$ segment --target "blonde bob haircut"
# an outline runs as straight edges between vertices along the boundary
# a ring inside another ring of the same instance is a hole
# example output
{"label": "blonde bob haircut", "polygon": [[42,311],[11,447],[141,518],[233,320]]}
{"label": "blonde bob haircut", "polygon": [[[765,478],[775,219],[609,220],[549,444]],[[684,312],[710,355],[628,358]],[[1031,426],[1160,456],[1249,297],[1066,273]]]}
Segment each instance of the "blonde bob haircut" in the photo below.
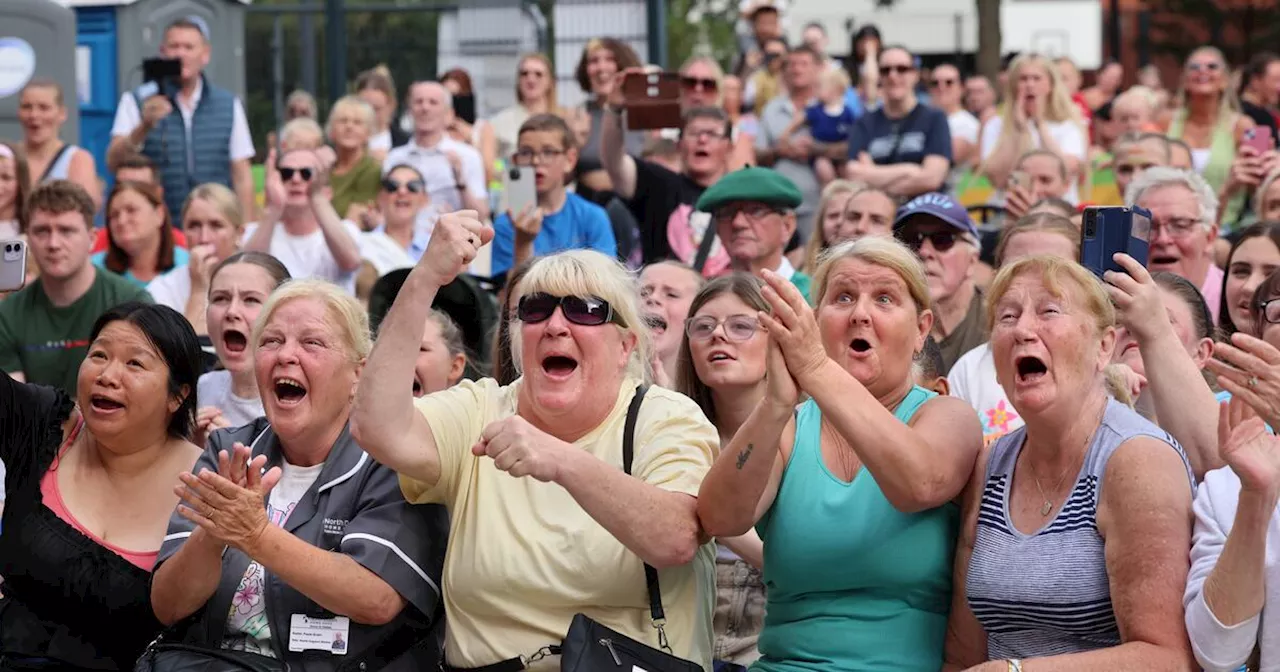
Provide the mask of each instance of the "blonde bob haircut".
{"label": "blonde bob haircut", "polygon": [[329,325],[340,339],[352,363],[359,363],[368,357],[373,345],[367,311],[358,300],[341,288],[327,281],[315,279],[289,280],[272,293],[265,304],[258,319],[254,324],[252,337],[255,349],[260,341],[262,333],[278,309],[289,302],[308,299],[318,301],[326,310]]}
{"label": "blonde bob haircut", "polygon": [[906,246],[895,238],[879,236],[867,236],[856,240],[847,241],[828,249],[820,258],[813,281],[812,303],[818,306],[822,304],[833,269],[839,262],[852,259],[891,270],[903,280],[919,314],[931,307],[931,300],[924,268],[918,257]]}
{"label": "blonde bob haircut", "polygon": [[835,179],[822,189],[817,210],[813,220],[813,229],[810,233],[805,249],[805,254],[802,269],[811,273],[817,266],[819,258],[822,252],[829,244],[825,239],[824,224],[827,212],[836,198],[843,195],[851,196],[866,188],[865,184],[858,182],[842,179]]}
{"label": "blonde bob haircut", "polygon": [[333,130],[335,118],[342,114],[351,114],[360,120],[364,126],[368,135],[372,136],[376,131],[377,122],[375,113],[371,105],[356,95],[346,95],[336,101],[330,110],[325,127],[325,135],[332,141]]}
{"label": "blonde bob haircut", "polygon": [[[596,251],[579,249],[558,253],[541,258],[532,265],[516,287],[514,296],[510,300],[513,307],[525,296],[538,293],[545,293],[557,296],[597,297],[609,303],[619,323],[613,325],[626,335],[630,334],[637,340],[625,372],[630,376],[647,382],[651,380],[650,358],[652,346],[649,330],[642,324],[636,277],[615,259]],[[510,334],[513,362],[517,372],[523,373],[521,329],[512,328]]]}
{"label": "blonde bob haircut", "polygon": [[1095,333],[1099,335],[1107,329],[1114,326],[1116,318],[1115,309],[1101,282],[1087,269],[1074,261],[1050,255],[1035,255],[1013,261],[1001,267],[988,289],[986,302],[987,328],[989,333],[998,317],[996,309],[1016,278],[1026,275],[1036,276],[1052,296],[1084,307],[1093,318],[1095,325]]}
{"label": "blonde bob haircut", "polygon": [[189,194],[182,208],[180,219],[184,229],[187,216],[193,202],[200,201],[207,203],[212,206],[221,217],[237,231],[242,231],[245,226],[244,218],[240,202],[236,194],[227,187],[217,183],[204,183],[194,188]]}

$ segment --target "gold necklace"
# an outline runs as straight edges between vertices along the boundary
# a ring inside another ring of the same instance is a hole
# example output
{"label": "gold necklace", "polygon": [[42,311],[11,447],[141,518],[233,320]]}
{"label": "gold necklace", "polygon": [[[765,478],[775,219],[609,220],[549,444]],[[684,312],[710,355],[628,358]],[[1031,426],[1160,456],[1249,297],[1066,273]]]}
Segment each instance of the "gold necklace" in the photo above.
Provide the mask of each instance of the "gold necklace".
{"label": "gold necklace", "polygon": [[[1046,518],[1053,509],[1054,504],[1046,494],[1041,485],[1037,472],[1029,459],[1028,464],[1032,472],[1034,482],[1041,496],[1044,501],[1040,508],[1040,514]],[[1069,466],[1068,468],[1064,469],[1056,484],[1054,485],[1053,490],[1055,492],[1059,489],[1070,470]]]}

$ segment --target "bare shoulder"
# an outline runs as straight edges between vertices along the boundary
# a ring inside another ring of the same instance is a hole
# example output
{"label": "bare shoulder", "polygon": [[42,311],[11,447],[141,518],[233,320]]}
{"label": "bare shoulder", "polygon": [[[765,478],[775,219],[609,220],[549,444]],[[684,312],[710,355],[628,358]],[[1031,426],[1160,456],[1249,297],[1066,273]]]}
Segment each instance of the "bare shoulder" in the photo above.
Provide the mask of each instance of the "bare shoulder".
{"label": "bare shoulder", "polygon": [[933,427],[944,426],[955,432],[958,438],[976,438],[981,443],[982,428],[974,408],[967,402],[957,397],[939,395],[930,399],[923,404],[908,423],[911,427]]}
{"label": "bare shoulder", "polygon": [[1125,441],[1113,452],[1105,467],[1100,504],[1105,507],[1126,509],[1151,505],[1176,505],[1184,502],[1190,507],[1192,488],[1191,479],[1184,458],[1172,444],[1150,436],[1138,436]]}

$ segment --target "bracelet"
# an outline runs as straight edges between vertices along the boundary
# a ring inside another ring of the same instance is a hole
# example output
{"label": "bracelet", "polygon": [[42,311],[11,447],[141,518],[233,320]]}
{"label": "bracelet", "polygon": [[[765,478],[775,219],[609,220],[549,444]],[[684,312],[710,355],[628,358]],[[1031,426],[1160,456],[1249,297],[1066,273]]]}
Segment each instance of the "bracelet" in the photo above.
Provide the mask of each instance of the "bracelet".
{"label": "bracelet", "polygon": [[1018,659],[1010,659],[1007,661],[1008,665],[1008,672],[1023,672],[1022,661]]}

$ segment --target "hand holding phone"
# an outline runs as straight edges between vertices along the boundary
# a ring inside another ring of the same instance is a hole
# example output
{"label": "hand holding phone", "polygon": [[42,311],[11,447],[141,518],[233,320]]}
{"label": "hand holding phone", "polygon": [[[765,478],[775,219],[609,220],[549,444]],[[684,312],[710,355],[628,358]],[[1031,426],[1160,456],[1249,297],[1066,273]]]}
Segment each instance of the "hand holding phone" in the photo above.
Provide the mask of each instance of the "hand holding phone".
{"label": "hand holding phone", "polygon": [[513,218],[523,211],[537,207],[537,199],[534,168],[527,166],[512,166],[507,169],[504,178],[504,194],[506,201],[506,210],[512,213]]}
{"label": "hand holding phone", "polygon": [[1145,269],[1148,263],[1151,226],[1151,212],[1139,207],[1110,206],[1085,208],[1081,232],[1080,263],[1100,278],[1108,271],[1127,273],[1126,269],[1114,260],[1115,253],[1125,253]]}
{"label": "hand holding phone", "polygon": [[1249,146],[1255,150],[1259,156],[1271,150],[1275,149],[1275,143],[1272,133],[1271,128],[1266,126],[1256,126],[1244,131],[1241,144]]}
{"label": "hand holding phone", "polygon": [[25,285],[27,252],[25,240],[6,240],[0,242],[0,292],[12,292],[20,289]]}

